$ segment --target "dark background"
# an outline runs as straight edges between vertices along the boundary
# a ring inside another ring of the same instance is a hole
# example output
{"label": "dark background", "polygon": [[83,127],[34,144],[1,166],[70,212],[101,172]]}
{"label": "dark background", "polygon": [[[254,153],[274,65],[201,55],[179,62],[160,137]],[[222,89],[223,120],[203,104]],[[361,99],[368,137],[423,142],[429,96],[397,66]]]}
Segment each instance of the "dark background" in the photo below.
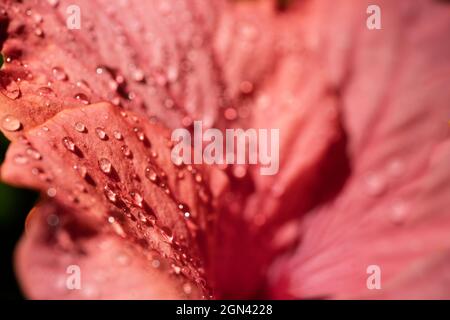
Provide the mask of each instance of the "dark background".
{"label": "dark background", "polygon": [[[0,299],[21,299],[23,298],[14,273],[13,262],[14,249],[21,236],[24,231],[25,218],[37,199],[37,193],[25,189],[15,188],[0,182],[0,275]],[[9,143],[4,136],[0,132],[0,163],[2,163]]]}

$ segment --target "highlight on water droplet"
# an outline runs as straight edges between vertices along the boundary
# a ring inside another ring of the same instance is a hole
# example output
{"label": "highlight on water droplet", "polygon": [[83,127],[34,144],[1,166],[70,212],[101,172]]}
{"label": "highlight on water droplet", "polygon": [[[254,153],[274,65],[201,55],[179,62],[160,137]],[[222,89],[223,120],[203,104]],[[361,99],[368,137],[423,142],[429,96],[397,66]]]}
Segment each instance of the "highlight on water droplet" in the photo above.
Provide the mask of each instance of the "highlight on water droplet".
{"label": "highlight on water droplet", "polygon": [[[105,185],[104,188],[104,193],[106,197],[110,202],[115,203],[117,200],[117,194],[113,191],[109,185]],[[108,220],[111,223],[115,222],[113,217],[109,217]]]}
{"label": "highlight on water droplet", "polygon": [[68,77],[65,71],[60,67],[54,67],[52,70],[53,77],[57,80],[60,81],[64,81],[68,79]]}
{"label": "highlight on water droplet", "polygon": [[112,169],[112,165],[110,161],[111,160],[109,160],[105,158],[100,158],[98,162],[99,166],[99,167],[103,173],[108,174],[110,173]]}
{"label": "highlight on water droplet", "polygon": [[86,131],[86,127],[83,123],[79,122],[76,122],[74,126],[75,130],[81,133],[85,132]]}
{"label": "highlight on water droplet", "polygon": [[117,140],[122,140],[123,138],[123,137],[120,131],[116,130],[113,132],[114,139],[115,138]]}
{"label": "highlight on water droplet", "polygon": [[2,125],[3,129],[4,129],[11,132],[17,131],[21,129],[22,125],[20,121],[18,119],[11,115],[6,115],[2,120]]}
{"label": "highlight on water droplet", "polygon": [[156,183],[158,180],[158,175],[154,169],[150,167],[147,167],[145,170],[145,176],[152,182]]}
{"label": "highlight on water droplet", "polygon": [[14,80],[10,79],[7,83],[8,79],[4,79],[2,83],[1,90],[2,93],[9,98],[13,100],[17,99],[20,96],[21,92],[18,84]]}
{"label": "highlight on water droplet", "polygon": [[40,160],[42,157],[40,153],[35,149],[31,148],[27,148],[26,150],[26,154],[32,158],[36,160]]}
{"label": "highlight on water droplet", "polygon": [[90,103],[90,101],[86,94],[82,93],[77,93],[74,97],[75,99],[80,101],[82,103],[86,105]]}
{"label": "highlight on water droplet", "polygon": [[72,138],[68,137],[64,137],[62,140],[62,142],[65,148],[70,151],[73,152],[75,151],[75,144]]}
{"label": "highlight on water droplet", "polygon": [[95,130],[95,131],[97,135],[101,140],[105,140],[107,139],[107,135],[105,131],[102,127],[97,127]]}

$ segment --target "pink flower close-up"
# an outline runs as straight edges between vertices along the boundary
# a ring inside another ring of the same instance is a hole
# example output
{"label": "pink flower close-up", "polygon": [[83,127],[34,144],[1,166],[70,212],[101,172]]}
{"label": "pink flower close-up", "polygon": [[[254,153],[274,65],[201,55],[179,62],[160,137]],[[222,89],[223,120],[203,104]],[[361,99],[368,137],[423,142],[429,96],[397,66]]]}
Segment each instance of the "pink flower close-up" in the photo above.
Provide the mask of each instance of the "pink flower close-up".
{"label": "pink flower close-up", "polygon": [[23,297],[33,299],[450,299],[450,2],[434,0],[233,0],[0,0],[0,39],[3,62],[0,71],[0,130],[10,142],[0,169],[3,184],[39,191],[39,198],[21,222],[22,235],[16,244],[11,264]]}

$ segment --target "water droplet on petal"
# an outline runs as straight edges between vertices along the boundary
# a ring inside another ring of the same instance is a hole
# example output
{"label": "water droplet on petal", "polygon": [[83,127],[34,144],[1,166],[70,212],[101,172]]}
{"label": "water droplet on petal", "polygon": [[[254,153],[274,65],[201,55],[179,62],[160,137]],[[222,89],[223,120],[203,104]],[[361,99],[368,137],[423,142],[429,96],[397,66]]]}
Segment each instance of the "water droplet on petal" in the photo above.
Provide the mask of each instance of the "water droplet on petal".
{"label": "water droplet on petal", "polygon": [[60,81],[64,81],[68,79],[68,77],[65,71],[60,67],[54,67],[52,70],[53,76],[56,80]]}
{"label": "water droplet on petal", "polygon": [[76,122],[74,126],[75,130],[81,133],[85,132],[86,131],[86,127],[83,123],[79,122]]}
{"label": "water droplet on petal", "polygon": [[117,140],[122,140],[123,138],[123,137],[120,131],[116,130],[113,132],[114,139],[115,138]]}
{"label": "water droplet on petal", "polygon": [[180,274],[181,272],[181,268],[178,266],[174,264],[172,264],[172,268],[175,274]]}
{"label": "water droplet on petal", "polygon": [[97,135],[101,140],[105,140],[107,139],[107,135],[103,128],[99,127],[98,126],[95,130],[95,131]]}
{"label": "water droplet on petal", "polygon": [[62,140],[62,142],[65,148],[70,151],[73,152],[75,151],[75,144],[71,137],[64,137]]}
{"label": "water droplet on petal", "polygon": [[379,175],[375,174],[371,174],[365,177],[365,188],[368,195],[373,196],[378,196],[382,194],[385,191],[386,187],[386,183],[383,178]]}
{"label": "water droplet on petal", "polygon": [[134,191],[129,194],[132,196],[134,204],[139,207],[142,207],[142,203],[144,199],[143,198],[141,194],[137,192],[134,192]]}
{"label": "water droplet on petal", "polygon": [[131,156],[131,151],[128,146],[124,145],[122,147],[121,145],[121,150],[123,155],[128,158],[132,157]]}
{"label": "water droplet on petal", "polygon": [[240,91],[244,94],[250,94],[253,90],[253,84],[251,82],[247,81],[242,81],[239,87]]}
{"label": "water droplet on petal", "polygon": [[155,268],[155,269],[160,267],[160,261],[157,259],[153,259],[151,265],[152,263],[152,267]]}
{"label": "water droplet on petal", "polygon": [[[105,185],[104,188],[104,192],[106,197],[110,202],[115,203],[117,200],[117,194],[107,185]],[[109,217],[108,221],[111,223],[115,222],[113,217]],[[111,219],[112,221],[112,222],[110,221]]]}
{"label": "water droplet on petal", "polygon": [[173,234],[171,230],[167,227],[161,227],[161,233],[163,237],[167,242],[171,243],[173,240]]}
{"label": "water droplet on petal", "polygon": [[23,155],[19,154],[14,156],[14,163],[21,165],[26,164],[27,164],[29,160],[28,159],[28,158]]}
{"label": "water droplet on petal", "polygon": [[56,189],[57,188],[51,187],[49,189],[48,187],[47,194],[50,197],[55,197],[57,192]]}
{"label": "water droplet on petal", "polygon": [[78,93],[73,97],[78,100],[82,103],[86,105],[90,103],[90,101],[88,97],[83,93]]}
{"label": "water droplet on petal", "polygon": [[48,3],[53,7],[57,7],[59,3],[59,0],[47,0]]}
{"label": "water droplet on petal", "polygon": [[37,27],[36,29],[35,27],[35,32],[34,32],[36,36],[40,37],[44,37],[44,32],[41,28]]}
{"label": "water droplet on petal", "polygon": [[147,221],[147,219],[145,215],[141,210],[138,214],[138,217],[141,222],[146,223]]}
{"label": "water droplet on petal", "polygon": [[47,218],[47,221],[48,225],[53,226],[51,227],[56,227],[59,223],[59,218],[58,216],[54,214],[50,214]]}
{"label": "water droplet on petal", "polygon": [[11,115],[7,115],[3,118],[2,123],[3,130],[4,129],[12,132],[21,129],[21,123],[18,119]]}
{"label": "water droplet on petal", "polygon": [[152,182],[156,183],[158,180],[158,175],[154,169],[150,167],[147,167],[145,170],[145,176]]}
{"label": "water droplet on petal", "polygon": [[82,178],[85,178],[87,174],[87,168],[85,166],[79,165],[74,165],[73,168],[79,173]]}
{"label": "water droplet on petal", "polygon": [[143,71],[139,69],[136,69],[133,73],[132,75],[133,79],[137,82],[143,82],[145,78],[145,75]]}
{"label": "water droplet on petal", "polygon": [[54,91],[49,87],[41,87],[39,88],[38,89],[38,94],[41,96],[51,97],[55,97],[56,95]]}
{"label": "water droplet on petal", "polygon": [[32,158],[36,160],[40,160],[42,157],[40,153],[35,149],[31,148],[27,148],[26,150],[26,154]]}
{"label": "water droplet on petal", "polygon": [[140,129],[135,127],[133,130],[135,133],[139,141],[143,141],[145,140],[145,136],[144,134]]}
{"label": "water droplet on petal", "polygon": [[17,83],[13,80],[11,80],[11,81],[3,86],[1,92],[9,98],[13,100],[17,99],[20,95],[21,92],[19,87]]}
{"label": "water droplet on petal", "polygon": [[190,295],[192,292],[192,288],[190,284],[189,283],[185,283],[183,286],[183,292],[188,295]]}
{"label": "water droplet on petal", "polygon": [[106,173],[104,174],[109,174],[111,172],[112,166],[111,162],[108,159],[104,158],[100,158],[98,162],[100,168],[102,172]]}

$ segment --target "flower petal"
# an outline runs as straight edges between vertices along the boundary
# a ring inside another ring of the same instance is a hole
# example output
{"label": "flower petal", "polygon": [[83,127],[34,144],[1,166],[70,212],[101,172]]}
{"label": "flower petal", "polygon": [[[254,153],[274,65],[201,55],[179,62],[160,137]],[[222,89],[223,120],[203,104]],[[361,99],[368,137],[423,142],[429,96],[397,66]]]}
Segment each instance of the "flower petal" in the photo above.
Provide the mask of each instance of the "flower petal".
{"label": "flower petal", "polygon": [[[341,71],[334,69],[335,79],[346,84],[341,106],[344,127],[349,137],[349,153],[352,163],[352,173],[344,188],[335,200],[311,212],[298,228],[302,235],[301,242],[293,253],[279,260],[272,268],[272,292],[274,297],[308,298],[315,297],[341,298],[345,297],[434,298],[446,298],[450,297],[447,275],[441,271],[448,267],[447,257],[449,250],[448,232],[450,218],[447,214],[450,196],[448,163],[450,159],[450,145],[448,141],[448,122],[449,81],[445,74],[450,66],[448,58],[450,47],[445,39],[450,29],[448,10],[442,10],[444,4],[430,1],[416,2],[399,2],[381,1],[383,30],[371,31],[366,28],[364,17],[348,8],[332,15],[335,21],[343,20],[332,34],[343,34],[353,24],[353,40],[349,40],[351,59],[334,58],[327,61],[342,60]],[[367,286],[367,268],[372,265],[380,266],[382,290],[374,294]],[[343,40],[323,37],[323,46],[332,47],[342,46]],[[317,14],[325,19],[331,11],[331,6]],[[339,76],[351,73],[351,78]],[[361,7],[367,7],[368,3],[361,2]]]}
{"label": "flower petal", "polygon": [[[66,12],[74,3],[63,0],[57,2],[39,1],[7,2],[2,5],[3,16],[0,17],[3,45],[2,51],[7,58],[0,74],[0,119],[10,116],[18,120],[25,130],[45,121],[61,110],[96,102],[107,101],[118,104],[148,117],[160,117],[168,126],[179,127],[185,117],[200,118],[211,125],[215,119],[219,102],[220,85],[218,72],[214,65],[212,48],[205,40],[211,37],[216,14],[221,2],[183,1],[172,3],[132,0],[125,3],[120,2],[80,0],[75,3],[80,10],[81,30],[70,30],[66,24],[71,15]],[[3,126],[2,130],[10,138],[16,137],[16,130],[6,130]]]}
{"label": "flower petal", "polygon": [[[213,219],[212,212],[212,195],[207,184],[209,174],[192,167],[177,167],[170,159],[170,144],[168,132],[159,125],[153,125],[132,114],[121,111],[118,107],[104,103],[79,108],[64,110],[43,124],[26,132],[23,138],[11,144],[2,169],[2,178],[7,182],[41,190],[63,208],[61,220],[81,222],[83,226],[101,234],[108,230],[115,233],[122,242],[133,244],[145,252],[151,251],[171,260],[183,273],[182,277],[197,285],[205,296],[209,296],[205,282],[204,265],[208,245],[204,232]],[[38,236],[47,232],[40,230]]]}

